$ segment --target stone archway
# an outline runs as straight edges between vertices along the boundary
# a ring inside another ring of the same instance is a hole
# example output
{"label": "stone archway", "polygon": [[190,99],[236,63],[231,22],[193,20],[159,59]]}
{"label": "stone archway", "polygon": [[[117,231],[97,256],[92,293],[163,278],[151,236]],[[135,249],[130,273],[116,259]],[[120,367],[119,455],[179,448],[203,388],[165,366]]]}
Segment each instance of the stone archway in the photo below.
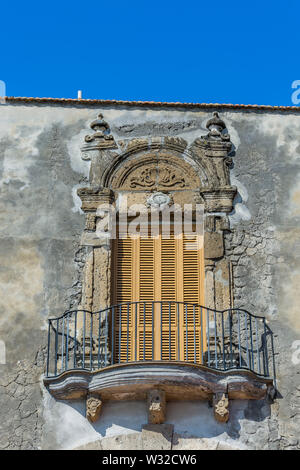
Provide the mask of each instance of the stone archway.
{"label": "stone archway", "polygon": [[229,229],[227,214],[231,211],[236,188],[230,185],[229,166],[232,160],[228,155],[231,150],[230,136],[224,132],[225,124],[216,113],[207,123],[208,134],[197,139],[189,146],[183,138],[159,137],[149,139],[133,139],[126,141],[116,141],[110,132],[109,126],[103,119],[102,115],[90,125],[95,133],[84,138],[86,142],[82,150],[84,160],[91,160],[90,181],[92,186],[78,189],[78,194],[82,201],[82,208],[86,215],[86,224],[81,243],[91,248],[86,261],[82,297],[82,307],[94,311],[105,308],[111,304],[111,252],[110,235],[108,231],[96,233],[96,226],[101,218],[97,212],[98,206],[102,204],[111,204],[118,210],[122,194],[129,196],[129,202],[144,203],[153,191],[168,192],[176,203],[204,204],[205,218],[204,222],[205,302],[207,307],[221,309],[232,308],[231,265],[224,255],[223,231]]}

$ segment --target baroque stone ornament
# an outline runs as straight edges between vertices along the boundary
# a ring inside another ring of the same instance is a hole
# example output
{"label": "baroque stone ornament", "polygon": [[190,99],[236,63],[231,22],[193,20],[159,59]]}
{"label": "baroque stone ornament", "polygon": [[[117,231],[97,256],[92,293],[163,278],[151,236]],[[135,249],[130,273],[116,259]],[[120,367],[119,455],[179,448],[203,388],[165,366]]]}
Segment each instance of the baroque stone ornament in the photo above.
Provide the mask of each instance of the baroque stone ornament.
{"label": "baroque stone ornament", "polygon": [[159,174],[158,185],[168,187],[174,187],[178,186],[182,189],[185,185],[185,179],[180,175],[178,175],[168,167],[166,167],[161,170]]}
{"label": "baroque stone ornament", "polygon": [[223,120],[221,120],[218,113],[214,111],[213,115],[213,119],[212,117],[207,123],[206,126],[209,131],[208,135],[206,136],[210,139],[222,140],[226,141],[230,140],[230,138],[229,134],[223,134],[224,129],[226,129],[226,126]]}
{"label": "baroque stone ornament", "polygon": [[86,405],[86,418],[91,422],[96,422],[99,417],[101,412],[102,406],[102,402],[99,396],[93,395],[91,395],[91,394],[87,396]]}
{"label": "baroque stone ornament", "polygon": [[229,412],[228,408],[229,404],[228,396],[226,393],[220,392],[222,393],[218,393],[214,394],[213,400],[214,414],[216,420],[223,423],[228,421],[229,417]]}
{"label": "baroque stone ornament", "polygon": [[157,208],[161,210],[172,203],[172,201],[171,197],[167,194],[161,192],[157,192],[153,194],[147,199],[147,206],[150,207]]}
{"label": "baroque stone ornament", "polygon": [[103,115],[99,114],[97,119],[93,121],[90,125],[91,129],[94,131],[94,134],[84,136],[86,144],[81,148],[82,154],[82,159],[86,161],[91,160],[93,156],[96,156],[99,150],[112,149],[117,148],[115,141],[113,137],[110,132],[110,128],[107,122],[103,119]]}
{"label": "baroque stone ornament", "polygon": [[158,186],[165,187],[176,187],[183,188],[185,185],[185,179],[174,170],[169,167],[164,167],[160,168],[146,168],[139,173],[138,176],[133,176],[130,181],[130,186],[133,188],[139,187],[144,188],[150,188],[157,184]]}
{"label": "baroque stone ornament", "polygon": [[94,134],[85,136],[85,140],[86,142],[90,142],[96,139],[105,140],[113,140],[113,137],[114,136],[110,135],[110,129],[108,123],[103,119],[103,115],[99,114],[97,119],[90,124],[90,126],[95,132]]}
{"label": "baroque stone ornament", "polygon": [[147,168],[142,171],[141,172],[138,177],[132,177],[130,181],[130,186],[133,188],[139,186],[143,188],[151,187],[155,185],[156,180],[155,176],[156,176],[155,172],[156,173],[154,168]]}

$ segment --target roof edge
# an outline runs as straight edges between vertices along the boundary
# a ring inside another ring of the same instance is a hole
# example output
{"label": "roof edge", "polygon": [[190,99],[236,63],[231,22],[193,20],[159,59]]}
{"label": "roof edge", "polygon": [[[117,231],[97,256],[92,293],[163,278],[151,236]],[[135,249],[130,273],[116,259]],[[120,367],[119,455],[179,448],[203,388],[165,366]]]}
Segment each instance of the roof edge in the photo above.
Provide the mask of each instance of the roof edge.
{"label": "roof edge", "polygon": [[35,97],[15,97],[11,96],[9,97],[5,97],[5,102],[36,103],[51,103],[91,105],[101,105],[105,106],[114,105],[138,107],[167,107],[172,108],[177,107],[195,109],[214,109],[218,108],[233,109],[240,109],[278,111],[300,111],[300,106],[276,106],[268,105],[246,104],[216,103],[210,103],[166,102],[144,101],[109,100],[95,99],[83,99],[61,98],[49,98],[45,97],[41,98]]}

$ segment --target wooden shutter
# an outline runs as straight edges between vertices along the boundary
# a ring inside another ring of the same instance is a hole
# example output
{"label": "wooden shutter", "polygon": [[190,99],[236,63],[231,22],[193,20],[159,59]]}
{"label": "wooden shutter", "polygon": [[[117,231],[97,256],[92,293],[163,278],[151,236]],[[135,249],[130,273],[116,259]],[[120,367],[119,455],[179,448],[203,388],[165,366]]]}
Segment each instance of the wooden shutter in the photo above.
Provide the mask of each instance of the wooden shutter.
{"label": "wooden shutter", "polygon": [[[176,258],[177,254],[176,240],[172,231],[169,238],[160,237],[159,241],[161,244],[161,261],[160,265],[161,285],[161,300],[168,302],[176,301],[178,296],[177,287],[177,280],[178,276],[177,267],[177,262]],[[177,344],[177,323],[176,304],[174,302],[169,304],[162,304],[162,320],[162,360],[176,360]]]}
{"label": "wooden shutter", "polygon": [[139,284],[136,296],[137,300],[144,302],[146,304],[138,304],[138,323],[137,327],[138,331],[138,358],[141,360],[152,360],[154,357],[154,351],[152,341],[152,317],[156,313],[152,310],[152,306],[151,302],[155,299],[155,265],[154,261],[155,257],[155,240],[152,238],[139,238],[137,241],[137,250],[139,254],[139,259],[137,265],[138,269],[136,275]]}
{"label": "wooden shutter", "polygon": [[[186,302],[203,305],[204,278],[203,273],[203,251],[199,244],[198,236],[193,240],[185,236],[175,237],[172,232],[169,238],[165,238],[160,235],[156,238],[147,238],[139,237],[135,238],[117,239],[114,247],[115,257],[114,275],[115,283],[115,304],[127,302],[142,302],[142,303],[119,307],[116,314],[116,344],[115,360],[122,362],[138,360],[184,360],[201,362],[202,351],[200,345],[200,339],[205,330],[204,318],[201,319],[201,310],[192,306],[178,305],[174,302]],[[158,304],[154,301],[163,301],[171,303]],[[127,326],[127,317],[129,321]]]}
{"label": "wooden shutter", "polygon": [[115,311],[115,362],[125,362],[128,360],[132,360],[133,340],[133,330],[132,307],[127,308],[126,302],[132,302],[134,298],[132,278],[133,280],[133,257],[134,251],[133,240],[129,238],[120,238],[114,241],[114,282],[114,303],[118,306]]}
{"label": "wooden shutter", "polygon": [[[183,262],[183,301],[188,303],[184,306],[183,317],[183,322],[182,329],[183,335],[184,355],[183,359],[198,363],[201,362],[203,346],[205,323],[204,315],[201,308],[195,307],[191,304],[203,305],[204,297],[204,272],[203,249],[200,237],[196,235],[191,237],[183,235],[182,240]],[[201,343],[201,335],[203,336]]]}

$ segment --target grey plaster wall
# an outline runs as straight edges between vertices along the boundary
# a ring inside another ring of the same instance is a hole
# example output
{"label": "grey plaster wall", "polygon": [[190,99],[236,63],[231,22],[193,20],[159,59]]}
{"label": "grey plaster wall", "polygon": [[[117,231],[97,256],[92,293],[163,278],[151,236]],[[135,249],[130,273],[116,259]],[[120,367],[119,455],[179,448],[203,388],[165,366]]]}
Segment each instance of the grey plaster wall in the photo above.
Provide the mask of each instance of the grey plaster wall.
{"label": "grey plaster wall", "polygon": [[[200,110],[158,109],[115,107],[100,108],[87,106],[20,104],[0,106],[0,338],[6,345],[6,364],[0,364],[0,448],[73,448],[101,438],[141,431],[146,419],[144,404],[120,404],[104,405],[104,420],[93,426],[84,419],[82,404],[58,403],[47,394],[41,383],[45,360],[46,318],[62,313],[79,302],[81,290],[81,273],[86,253],[78,244],[85,223],[75,189],[88,183],[89,163],[81,160],[80,147],[93,119],[101,112],[109,123],[115,139],[172,135],[184,138],[191,144],[195,138],[206,133],[205,124],[211,114]],[[275,335],[278,397],[273,405],[266,402],[237,402],[232,405],[230,422],[226,426],[212,422],[212,411],[206,403],[170,404],[167,419],[180,436],[227,441],[237,448],[299,448],[300,412],[300,358],[298,354],[300,335],[299,305],[300,263],[300,113],[225,111],[220,114],[226,123],[234,146],[234,165],[231,171],[232,183],[238,186],[234,212],[230,215],[231,229],[226,235],[226,250],[233,263],[235,304],[257,314],[266,316]]]}

